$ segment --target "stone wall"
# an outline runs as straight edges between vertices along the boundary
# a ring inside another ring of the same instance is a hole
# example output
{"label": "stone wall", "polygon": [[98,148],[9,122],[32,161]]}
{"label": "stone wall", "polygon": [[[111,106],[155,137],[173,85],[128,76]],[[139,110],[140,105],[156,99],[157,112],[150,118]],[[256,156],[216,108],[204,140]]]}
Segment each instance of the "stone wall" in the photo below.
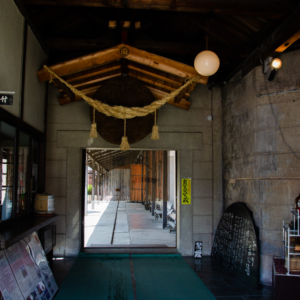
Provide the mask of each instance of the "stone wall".
{"label": "stone wall", "polygon": [[[138,143],[131,145],[131,149],[146,150],[177,150],[179,161],[178,165],[177,200],[179,204],[180,186],[181,178],[192,177],[192,205],[178,206],[178,217],[179,227],[177,233],[177,244],[179,252],[185,255],[193,255],[194,240],[202,240],[204,244],[204,254],[209,255],[211,250],[213,227],[214,220],[220,219],[221,213],[220,209],[222,205],[218,204],[217,210],[220,214],[213,217],[214,206],[213,195],[213,154],[212,150],[213,142],[213,122],[207,117],[212,115],[212,101],[216,109],[221,102],[221,98],[217,91],[212,94],[205,85],[197,85],[190,98],[192,104],[190,110],[186,111],[167,104],[159,112],[158,124],[160,132],[160,141],[151,141],[150,135]],[[118,148],[118,146],[110,144],[99,137],[93,140],[89,139],[90,123],[87,104],[83,102],[77,102],[60,107],[57,99],[58,91],[51,85],[49,89],[48,110],[46,166],[46,192],[55,195],[55,208],[60,217],[57,223],[57,245],[54,252],[56,256],[76,256],[80,248],[81,226],[81,220],[82,160],[82,149],[89,148]],[[219,168],[221,156],[220,147],[221,131],[214,127],[214,134],[219,150]],[[219,121],[216,126],[222,126]],[[221,187],[221,177],[219,184]]]}
{"label": "stone wall", "polygon": [[[290,210],[295,198],[300,193],[300,156],[299,152],[300,120],[299,114],[300,98],[300,72],[298,67],[300,62],[300,50],[281,55],[283,65],[272,82],[267,82],[261,67],[257,67],[241,80],[239,73],[222,89],[223,113],[223,180],[225,204],[225,209],[231,204],[238,201],[245,202],[254,215],[254,220],[260,231],[259,242],[260,240],[261,278],[262,283],[271,283],[271,265],[273,255],[282,255],[282,220],[290,221]],[[277,122],[281,128],[280,132]]]}

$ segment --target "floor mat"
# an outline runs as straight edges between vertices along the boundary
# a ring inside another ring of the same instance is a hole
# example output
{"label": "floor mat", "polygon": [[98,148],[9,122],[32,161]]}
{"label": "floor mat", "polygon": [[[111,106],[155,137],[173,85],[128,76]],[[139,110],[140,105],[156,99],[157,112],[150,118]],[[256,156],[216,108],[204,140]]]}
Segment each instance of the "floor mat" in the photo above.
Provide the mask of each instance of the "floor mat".
{"label": "floor mat", "polygon": [[80,254],[74,265],[62,285],[60,290],[55,299],[55,300],[84,299],[94,300],[105,299],[139,300],[162,299],[213,300],[215,298],[200,279],[183,259],[180,255],[167,255],[117,254]]}

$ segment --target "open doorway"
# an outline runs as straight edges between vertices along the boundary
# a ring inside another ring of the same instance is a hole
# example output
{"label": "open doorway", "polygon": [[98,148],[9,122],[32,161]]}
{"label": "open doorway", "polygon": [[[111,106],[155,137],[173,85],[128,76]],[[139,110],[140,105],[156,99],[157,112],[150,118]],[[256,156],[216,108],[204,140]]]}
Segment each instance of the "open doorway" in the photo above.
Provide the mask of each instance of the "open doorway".
{"label": "open doorway", "polygon": [[135,150],[124,151],[116,150],[103,150],[87,149],[85,159],[85,193],[84,197],[83,248],[90,248],[114,247],[118,246],[131,247],[176,247],[176,151],[151,151],[145,150],[141,151]]}

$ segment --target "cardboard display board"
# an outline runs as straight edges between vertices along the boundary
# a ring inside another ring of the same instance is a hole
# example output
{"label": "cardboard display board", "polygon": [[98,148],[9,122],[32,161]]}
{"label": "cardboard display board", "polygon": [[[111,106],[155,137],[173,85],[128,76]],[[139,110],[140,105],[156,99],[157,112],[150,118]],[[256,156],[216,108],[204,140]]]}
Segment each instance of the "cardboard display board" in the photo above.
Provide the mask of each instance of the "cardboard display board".
{"label": "cardboard display board", "polygon": [[48,263],[43,249],[36,233],[35,232],[5,250],[0,252],[0,287],[1,295],[4,300],[15,300],[19,299],[34,300],[52,300],[58,289],[58,288]]}

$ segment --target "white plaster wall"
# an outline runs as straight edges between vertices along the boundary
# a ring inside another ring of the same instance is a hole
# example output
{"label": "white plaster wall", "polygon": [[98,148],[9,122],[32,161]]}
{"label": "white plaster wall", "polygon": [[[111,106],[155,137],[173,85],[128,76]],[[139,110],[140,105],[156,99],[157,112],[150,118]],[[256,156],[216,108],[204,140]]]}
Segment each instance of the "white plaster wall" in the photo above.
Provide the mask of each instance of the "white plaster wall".
{"label": "white plaster wall", "polygon": [[15,92],[12,106],[0,106],[19,118],[20,113],[20,103],[21,81],[22,63],[23,41],[23,33],[24,19],[15,4],[13,0],[1,0],[0,5],[0,77],[0,91],[13,91]]}
{"label": "white plaster wall", "polygon": [[47,57],[36,38],[28,26],[27,37],[26,65],[25,80],[25,86],[24,109],[24,121],[40,131],[44,132],[44,113],[46,94],[45,96],[46,83],[41,83],[38,81],[37,72],[45,63],[46,65]]}
{"label": "white plaster wall", "polygon": [[[197,85],[190,98],[192,103],[189,112],[170,105],[167,105],[160,109],[158,123],[160,134],[160,141],[151,141],[150,135],[138,143],[131,145],[131,149],[177,150],[179,159],[178,170],[178,183],[183,178],[192,177],[192,205],[180,206],[178,218],[180,226],[177,233],[178,237],[178,250],[183,255],[193,255],[194,240],[202,240],[204,244],[204,254],[209,255],[211,250],[213,226],[213,204],[212,155],[212,122],[206,118],[212,114],[211,101],[211,93],[204,85]],[[118,148],[118,146],[110,144],[99,137],[93,140],[89,139],[90,123],[88,109],[88,105],[83,102],[78,102],[63,106],[59,106],[57,98],[58,91],[51,85],[49,91],[48,110],[46,168],[46,192],[55,195],[56,212],[60,215],[57,225],[58,230],[57,245],[55,249],[55,255],[76,256],[80,249],[81,221],[81,181],[82,172],[81,168],[82,148]]]}

